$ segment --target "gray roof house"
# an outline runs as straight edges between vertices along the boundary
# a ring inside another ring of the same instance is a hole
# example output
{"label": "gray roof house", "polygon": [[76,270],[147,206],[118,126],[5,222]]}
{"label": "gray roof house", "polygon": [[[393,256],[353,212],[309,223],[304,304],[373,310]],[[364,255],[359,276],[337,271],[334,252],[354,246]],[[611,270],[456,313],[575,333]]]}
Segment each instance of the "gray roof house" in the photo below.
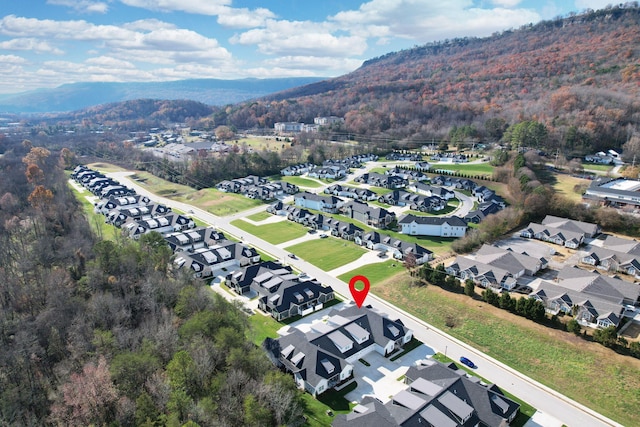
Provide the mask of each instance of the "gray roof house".
{"label": "gray roof house", "polygon": [[366,397],[351,414],[337,415],[332,426],[336,427],[381,426],[422,426],[445,427],[470,427],[475,426],[506,427],[514,420],[519,411],[520,405],[504,395],[497,386],[480,382],[476,377],[470,377],[453,365],[448,366],[434,360],[427,360],[423,366],[411,366],[405,376],[404,382],[408,387],[395,394],[386,405]]}
{"label": "gray roof house", "polygon": [[476,253],[475,260],[486,264],[502,268],[513,273],[516,278],[521,276],[517,273],[524,270],[524,274],[531,276],[536,274],[539,271],[547,267],[549,261],[544,258],[537,258],[524,253],[519,253],[509,249],[503,249],[492,245],[484,244]]}
{"label": "gray roof house", "polygon": [[404,260],[406,256],[410,254],[415,257],[417,265],[421,265],[433,259],[433,252],[417,244],[406,242],[402,240],[394,238],[388,235],[381,234],[377,232],[369,232],[355,239],[355,243],[373,250],[391,252],[393,258],[400,260]]}
{"label": "gray roof house", "polygon": [[576,267],[566,267],[559,271],[555,282],[560,286],[605,300],[626,305],[637,305],[640,297],[640,286],[620,279],[606,276],[596,272],[587,271]]}
{"label": "gray roof house", "polygon": [[583,234],[585,238],[592,238],[601,232],[600,227],[596,224],[579,221],[548,215],[540,222],[544,225],[558,229],[567,230]]}
{"label": "gray roof house", "polygon": [[280,277],[287,280],[297,277],[293,272],[292,267],[283,265],[277,262],[271,261],[263,261],[259,263],[243,267],[227,275],[225,280],[225,284],[237,293],[241,295],[250,291],[252,283],[257,279],[259,284],[266,277],[264,273],[269,273],[271,277]]}
{"label": "gray roof house", "polygon": [[335,387],[353,380],[353,363],[373,351],[387,357],[401,350],[413,338],[413,332],[405,327],[400,321],[389,319],[386,315],[368,307],[357,308],[354,304],[341,310],[331,310],[326,321],[312,323],[310,332],[304,333],[297,329],[277,339],[267,338],[263,344],[269,357],[275,365],[292,373],[297,386],[315,396]]}
{"label": "gray roof house", "polygon": [[516,279],[524,273],[524,268],[520,266],[516,267],[521,269],[515,274],[503,268],[480,262],[464,256],[458,256],[452,264],[445,268],[446,272],[459,278],[463,281],[471,279],[479,286],[497,291],[504,290],[511,291],[516,285]]}
{"label": "gray roof house", "polygon": [[396,220],[396,214],[380,207],[370,206],[366,203],[358,201],[351,201],[346,203],[339,208],[340,212],[350,218],[355,219],[367,225],[378,228],[386,228],[391,223]]}
{"label": "gray roof house", "polygon": [[640,277],[640,255],[616,251],[610,249],[594,246],[581,257],[579,262],[594,266],[598,269],[610,272],[619,272],[634,276],[637,278]]}
{"label": "gray roof house", "polygon": [[177,269],[187,268],[193,271],[194,277],[200,278],[204,278],[224,273],[229,270],[234,270],[240,267],[260,262],[260,256],[255,249],[236,242],[232,242],[227,240],[222,240],[213,245],[197,249],[192,252],[184,251],[178,252],[174,260],[174,264]]}
{"label": "gray roof house", "polygon": [[205,248],[216,244],[221,241],[226,239],[223,233],[211,227],[197,227],[193,229],[168,234],[163,237],[173,252],[188,251],[194,251],[201,248]]}
{"label": "gray roof house", "polygon": [[520,232],[520,236],[526,238],[533,238],[544,241],[560,245],[574,249],[578,248],[584,241],[584,233],[566,229],[562,229],[536,223],[531,223]]}
{"label": "gray roof house", "polygon": [[300,281],[299,277],[291,274],[280,275],[275,271],[267,271],[254,278],[249,288],[259,294],[258,306],[262,311],[271,315],[274,319],[281,321],[297,315],[304,316],[324,308],[324,304],[334,299],[333,289],[329,286],[324,286],[315,280]]}

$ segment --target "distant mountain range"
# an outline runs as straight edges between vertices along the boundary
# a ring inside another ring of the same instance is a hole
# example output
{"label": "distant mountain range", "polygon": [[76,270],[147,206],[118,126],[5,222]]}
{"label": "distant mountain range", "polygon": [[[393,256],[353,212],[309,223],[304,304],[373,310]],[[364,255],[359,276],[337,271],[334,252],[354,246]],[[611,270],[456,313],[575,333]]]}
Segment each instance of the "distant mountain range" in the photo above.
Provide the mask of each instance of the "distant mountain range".
{"label": "distant mountain range", "polygon": [[43,89],[8,95],[0,95],[0,112],[21,113],[42,113],[74,111],[97,105],[139,99],[186,100],[196,101],[213,106],[220,106],[238,103],[288,89],[320,81],[324,78],[310,77],[298,78],[248,79],[231,80],[209,79],[197,79],[163,82],[133,83],[94,82],[67,84],[51,89]]}

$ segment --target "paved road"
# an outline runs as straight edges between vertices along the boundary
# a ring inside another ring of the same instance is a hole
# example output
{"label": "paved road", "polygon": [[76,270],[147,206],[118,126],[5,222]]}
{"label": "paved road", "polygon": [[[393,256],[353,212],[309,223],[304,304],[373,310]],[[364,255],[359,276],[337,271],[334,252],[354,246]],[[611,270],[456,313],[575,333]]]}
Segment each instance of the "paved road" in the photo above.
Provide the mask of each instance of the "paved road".
{"label": "paved road", "polygon": [[[419,319],[388,303],[371,293],[365,302],[386,313],[392,318],[400,318],[407,327],[414,331],[415,337],[437,351],[445,354],[456,361],[462,354],[473,360],[478,365],[477,374],[497,384],[505,390],[523,399],[540,411],[561,421],[568,426],[622,426],[617,423],[522,374],[489,356]],[[329,285],[346,300],[350,299],[348,285],[311,264],[301,259],[292,259],[287,257],[287,251],[247,233],[229,223],[243,214],[227,217],[218,217],[190,205],[156,196],[126,177],[131,173],[120,172],[108,174],[143,195],[164,204],[184,211],[193,210],[196,217],[236,237],[242,236],[244,242],[261,250],[288,264],[316,278],[322,283]]]}

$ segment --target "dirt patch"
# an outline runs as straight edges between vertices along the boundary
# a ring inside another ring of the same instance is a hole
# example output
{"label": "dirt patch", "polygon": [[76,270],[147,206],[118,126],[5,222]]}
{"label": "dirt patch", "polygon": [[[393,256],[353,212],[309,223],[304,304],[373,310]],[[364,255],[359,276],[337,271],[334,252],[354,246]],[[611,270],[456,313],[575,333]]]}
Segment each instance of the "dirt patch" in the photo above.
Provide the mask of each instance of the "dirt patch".
{"label": "dirt patch", "polygon": [[632,323],[627,326],[623,333],[621,335],[625,337],[627,340],[636,341],[640,341],[640,323],[636,322],[637,321],[632,321]]}

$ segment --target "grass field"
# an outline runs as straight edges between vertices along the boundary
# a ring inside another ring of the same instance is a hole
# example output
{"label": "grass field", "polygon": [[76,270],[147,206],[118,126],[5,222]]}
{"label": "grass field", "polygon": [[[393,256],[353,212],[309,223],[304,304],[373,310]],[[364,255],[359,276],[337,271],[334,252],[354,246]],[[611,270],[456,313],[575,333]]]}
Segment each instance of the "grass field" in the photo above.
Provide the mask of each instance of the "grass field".
{"label": "grass field", "polygon": [[290,246],[285,248],[299,257],[324,270],[329,271],[356,260],[366,253],[366,250],[351,242],[345,240],[332,238],[325,239],[316,239]]}
{"label": "grass field", "polygon": [[[462,295],[447,293],[433,286],[421,287],[410,287],[405,274],[403,281],[396,278],[372,285],[371,291],[388,301],[443,330],[546,385],[625,425],[640,425],[640,413],[636,410],[640,403],[640,360],[619,355],[597,344],[587,342],[580,338],[536,324]],[[444,323],[453,319],[455,326],[451,328]]]}
{"label": "grass field", "polygon": [[584,163],[583,161],[582,166],[584,170],[588,170],[600,172],[604,173],[608,172],[612,170],[614,166],[612,165],[597,164],[591,163]]}
{"label": "grass field", "polygon": [[190,194],[177,197],[170,197],[176,200],[195,205],[217,216],[225,216],[237,213],[263,204],[261,200],[251,199],[239,194],[222,192],[216,189],[210,188],[195,191]]}
{"label": "grass field", "polygon": [[255,214],[248,216],[247,218],[256,222],[264,220],[273,216],[269,213],[265,211],[262,212],[259,212]]}
{"label": "grass field", "polygon": [[92,169],[97,170],[98,170],[104,173],[119,172],[123,172],[127,171],[127,170],[116,165],[115,165],[108,163],[103,163],[99,162],[101,163],[95,163],[89,164],[86,166]]}
{"label": "grass field", "polygon": [[353,276],[359,275],[363,275],[367,277],[372,285],[380,283],[387,280],[392,277],[402,273],[405,271],[402,262],[389,260],[382,263],[376,263],[363,266],[341,275],[337,278],[347,283],[348,283]]}
{"label": "grass field", "polygon": [[121,237],[120,229],[105,222],[105,216],[94,212],[94,205],[86,197],[93,195],[87,191],[79,192],[74,186],[70,185],[74,194],[83,207],[84,214],[94,234],[101,239],[114,241]]}
{"label": "grass field", "polygon": [[278,244],[286,242],[290,240],[304,236],[307,232],[307,229],[301,225],[290,221],[284,221],[256,226],[240,219],[231,222],[233,225],[270,243],[274,244]]}
{"label": "grass field", "polygon": [[556,181],[553,185],[554,190],[561,194],[565,197],[575,202],[579,202],[582,198],[581,194],[574,191],[575,186],[588,186],[591,181],[584,179],[578,178],[568,175],[558,175]]}
{"label": "grass field", "polygon": [[298,176],[283,176],[281,180],[300,187],[313,188],[317,188],[323,185],[314,179],[310,179]]}

